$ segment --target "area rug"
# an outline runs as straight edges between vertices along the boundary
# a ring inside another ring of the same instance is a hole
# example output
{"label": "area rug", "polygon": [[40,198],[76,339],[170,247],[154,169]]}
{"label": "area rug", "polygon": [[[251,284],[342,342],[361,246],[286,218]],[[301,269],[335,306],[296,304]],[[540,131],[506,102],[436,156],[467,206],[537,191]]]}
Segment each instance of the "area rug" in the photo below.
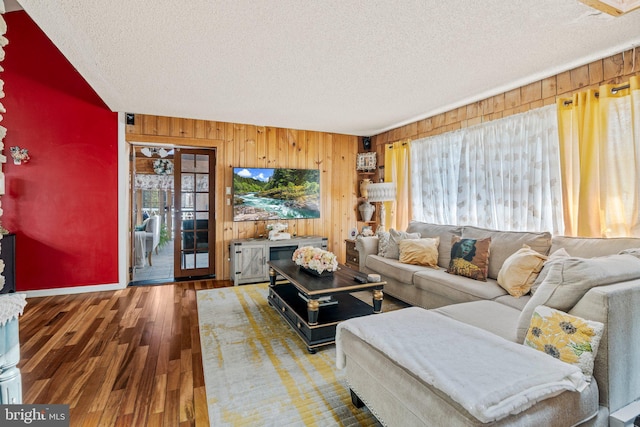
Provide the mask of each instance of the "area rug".
{"label": "area rug", "polygon": [[300,338],[267,302],[268,288],[266,284],[197,291],[197,301],[204,373],[210,424],[216,426],[373,426],[380,425],[367,408],[356,409],[352,404],[344,370],[338,370],[335,365],[335,345],[321,347],[316,354],[309,354]]}

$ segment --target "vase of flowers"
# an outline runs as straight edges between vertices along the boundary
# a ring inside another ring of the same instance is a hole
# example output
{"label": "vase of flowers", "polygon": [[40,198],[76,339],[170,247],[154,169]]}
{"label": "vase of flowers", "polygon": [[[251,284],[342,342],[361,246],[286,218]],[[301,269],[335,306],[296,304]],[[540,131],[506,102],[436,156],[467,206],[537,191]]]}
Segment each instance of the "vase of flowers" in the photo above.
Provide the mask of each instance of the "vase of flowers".
{"label": "vase of flowers", "polygon": [[301,269],[311,274],[318,276],[323,276],[332,275],[338,268],[338,262],[335,254],[317,247],[305,246],[295,250],[292,259]]}

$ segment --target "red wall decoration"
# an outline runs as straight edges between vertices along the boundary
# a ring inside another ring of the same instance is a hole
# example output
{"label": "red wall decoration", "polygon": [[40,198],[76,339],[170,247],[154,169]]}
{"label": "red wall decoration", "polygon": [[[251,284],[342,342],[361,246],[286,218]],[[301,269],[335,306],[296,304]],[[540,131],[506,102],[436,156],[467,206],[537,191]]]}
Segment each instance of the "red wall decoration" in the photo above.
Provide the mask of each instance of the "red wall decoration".
{"label": "red wall decoration", "polygon": [[[110,111],[89,85],[23,10],[4,14],[7,25],[6,57],[2,64],[5,70],[2,74],[6,96],[2,101],[7,111],[1,124],[7,128],[4,153],[9,158],[4,167],[6,178],[6,193],[2,198],[3,215],[0,220],[3,226],[16,235],[16,288],[21,291],[118,283],[117,114]],[[9,147],[16,145],[28,149],[31,160],[26,164],[14,165],[9,155]]]}

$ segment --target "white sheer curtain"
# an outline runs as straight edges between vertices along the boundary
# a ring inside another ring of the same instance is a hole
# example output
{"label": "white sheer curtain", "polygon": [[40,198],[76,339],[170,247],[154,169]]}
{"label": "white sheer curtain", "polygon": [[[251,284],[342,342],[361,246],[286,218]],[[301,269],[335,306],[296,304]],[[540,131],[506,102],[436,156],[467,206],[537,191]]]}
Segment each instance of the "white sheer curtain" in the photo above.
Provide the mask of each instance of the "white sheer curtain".
{"label": "white sheer curtain", "polygon": [[414,219],[434,223],[460,225],[473,225],[504,230],[550,231],[554,234],[562,234],[563,224],[556,107],[552,105],[457,131],[413,141],[411,147],[412,210]]}
{"label": "white sheer curtain", "polygon": [[630,90],[612,92],[612,85],[601,88],[599,100],[601,108],[601,128],[599,161],[601,222],[602,234],[608,237],[640,236],[640,76],[635,76],[630,79]]}

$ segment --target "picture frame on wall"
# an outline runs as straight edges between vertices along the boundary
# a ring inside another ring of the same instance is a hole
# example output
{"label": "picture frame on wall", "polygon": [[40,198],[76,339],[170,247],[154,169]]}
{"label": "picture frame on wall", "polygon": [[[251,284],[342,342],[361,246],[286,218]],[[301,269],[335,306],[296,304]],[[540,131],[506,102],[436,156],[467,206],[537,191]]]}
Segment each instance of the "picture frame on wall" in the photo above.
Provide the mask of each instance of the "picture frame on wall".
{"label": "picture frame on wall", "polygon": [[361,171],[375,171],[377,163],[377,152],[367,152],[365,153],[357,153],[357,159],[356,170]]}

